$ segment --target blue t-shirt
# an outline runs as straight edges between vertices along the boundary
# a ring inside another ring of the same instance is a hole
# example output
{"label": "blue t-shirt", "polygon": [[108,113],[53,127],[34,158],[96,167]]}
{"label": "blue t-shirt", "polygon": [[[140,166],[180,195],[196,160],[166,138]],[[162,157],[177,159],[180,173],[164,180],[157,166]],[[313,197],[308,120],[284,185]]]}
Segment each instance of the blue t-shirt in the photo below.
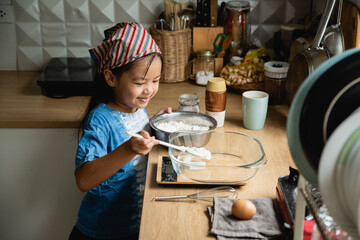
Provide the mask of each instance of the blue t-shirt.
{"label": "blue t-shirt", "polygon": [[[140,220],[146,174],[147,156],[137,155],[120,170],[100,185],[87,192],[81,204],[76,225],[79,230],[84,234],[90,237],[97,238],[116,238],[123,237],[137,233],[139,230]],[[76,169],[86,162],[99,158],[109,153],[130,138],[125,131],[137,132],[141,130],[150,130],[149,119],[145,109],[139,109],[134,113],[122,113],[111,108],[104,104],[99,104],[95,109],[90,112],[85,122],[83,135],[79,143],[76,155]]]}

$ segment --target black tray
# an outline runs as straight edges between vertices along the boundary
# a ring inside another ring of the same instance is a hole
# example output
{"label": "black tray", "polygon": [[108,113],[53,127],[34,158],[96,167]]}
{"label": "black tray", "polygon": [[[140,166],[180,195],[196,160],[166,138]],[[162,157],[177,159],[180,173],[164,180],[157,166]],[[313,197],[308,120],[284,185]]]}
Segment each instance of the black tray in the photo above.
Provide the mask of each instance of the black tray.
{"label": "black tray", "polygon": [[54,58],[50,60],[50,61],[43,72],[42,72],[37,81],[37,85],[41,87],[42,93],[44,95],[55,98],[62,98],[72,96],[84,96],[91,95],[92,93],[96,71],[96,69],[92,62],[91,58]]}

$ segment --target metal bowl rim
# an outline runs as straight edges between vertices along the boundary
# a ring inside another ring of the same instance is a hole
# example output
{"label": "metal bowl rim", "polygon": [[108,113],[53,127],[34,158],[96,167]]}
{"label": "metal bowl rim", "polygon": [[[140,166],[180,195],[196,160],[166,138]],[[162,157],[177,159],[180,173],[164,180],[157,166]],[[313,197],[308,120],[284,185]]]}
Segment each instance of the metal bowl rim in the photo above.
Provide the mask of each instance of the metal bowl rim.
{"label": "metal bowl rim", "polygon": [[169,113],[164,113],[157,115],[150,119],[149,124],[150,122],[150,125],[154,130],[162,132],[169,134],[173,133],[157,128],[154,124],[156,121],[158,119],[165,115],[177,115],[182,116],[180,115],[195,116],[201,116],[206,118],[209,119],[210,122],[213,123],[213,127],[212,127],[208,130],[212,130],[216,128],[217,127],[217,123],[216,119],[209,115],[201,113],[196,112],[183,111],[179,111],[175,112]]}

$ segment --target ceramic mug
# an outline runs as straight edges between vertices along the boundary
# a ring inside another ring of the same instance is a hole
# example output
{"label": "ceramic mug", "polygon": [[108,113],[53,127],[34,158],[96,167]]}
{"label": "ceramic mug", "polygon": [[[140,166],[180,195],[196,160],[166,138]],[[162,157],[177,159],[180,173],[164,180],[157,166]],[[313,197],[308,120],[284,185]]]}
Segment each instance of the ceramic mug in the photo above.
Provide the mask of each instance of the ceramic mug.
{"label": "ceramic mug", "polygon": [[242,103],[243,123],[245,128],[252,130],[258,130],[263,128],[265,121],[267,113],[269,95],[265,92],[261,91],[257,91],[253,90],[255,91],[247,91],[242,94]]}

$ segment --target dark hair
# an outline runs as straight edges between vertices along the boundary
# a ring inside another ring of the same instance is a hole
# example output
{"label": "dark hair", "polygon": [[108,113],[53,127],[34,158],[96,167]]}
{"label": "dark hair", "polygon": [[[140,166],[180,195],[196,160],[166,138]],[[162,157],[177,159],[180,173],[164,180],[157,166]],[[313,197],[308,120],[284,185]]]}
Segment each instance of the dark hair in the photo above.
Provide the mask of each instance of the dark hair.
{"label": "dark hair", "polygon": [[[83,118],[80,123],[78,131],[78,139],[80,139],[82,132],[84,128],[85,121],[88,115],[98,104],[103,103],[108,103],[114,99],[114,93],[112,88],[106,83],[105,78],[103,73],[97,73],[95,78],[92,96],[87,108],[84,114]],[[162,73],[163,66],[162,55],[159,53],[151,53],[117,68],[111,69],[112,73],[119,78],[120,78],[122,74],[130,70],[133,66],[137,64],[141,64],[144,60],[149,59],[147,69],[143,77],[145,77],[149,69],[151,64],[154,60],[156,56],[159,56],[162,64],[161,71]]]}

